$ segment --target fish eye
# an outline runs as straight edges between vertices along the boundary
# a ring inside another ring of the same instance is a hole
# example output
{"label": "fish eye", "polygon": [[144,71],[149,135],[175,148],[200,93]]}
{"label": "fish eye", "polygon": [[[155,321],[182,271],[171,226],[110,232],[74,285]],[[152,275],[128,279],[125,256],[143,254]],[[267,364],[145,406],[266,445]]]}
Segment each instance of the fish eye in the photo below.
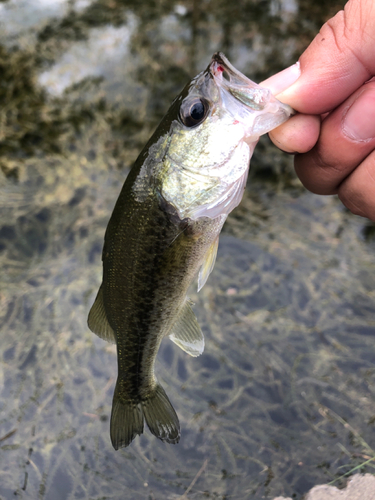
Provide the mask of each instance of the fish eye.
{"label": "fish eye", "polygon": [[195,98],[185,100],[182,104],[180,110],[180,118],[183,124],[190,128],[200,124],[206,117],[208,113],[209,108],[209,104],[206,100],[202,98],[194,97]]}

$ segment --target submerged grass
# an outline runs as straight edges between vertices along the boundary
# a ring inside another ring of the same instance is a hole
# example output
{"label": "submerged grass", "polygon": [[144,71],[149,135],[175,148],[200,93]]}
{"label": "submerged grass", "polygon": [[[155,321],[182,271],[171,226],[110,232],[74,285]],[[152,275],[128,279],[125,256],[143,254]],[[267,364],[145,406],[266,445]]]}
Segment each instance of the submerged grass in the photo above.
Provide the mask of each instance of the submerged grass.
{"label": "submerged grass", "polygon": [[[359,472],[363,473],[364,471],[364,466],[369,465],[373,468],[375,468],[375,465],[371,464],[371,462],[375,461],[375,456],[371,458],[351,469],[347,472],[341,476],[328,483],[328,485],[332,485],[338,481],[339,481],[354,474],[354,473]],[[342,468],[348,467],[351,465],[344,465],[339,468]]]}

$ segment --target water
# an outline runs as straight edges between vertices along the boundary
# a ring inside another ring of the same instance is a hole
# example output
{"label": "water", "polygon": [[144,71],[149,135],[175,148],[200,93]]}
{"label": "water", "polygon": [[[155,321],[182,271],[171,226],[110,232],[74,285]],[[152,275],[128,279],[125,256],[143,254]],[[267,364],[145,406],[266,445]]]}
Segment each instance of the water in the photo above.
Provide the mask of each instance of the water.
{"label": "water", "polygon": [[[0,88],[1,115],[0,171],[0,321],[2,338],[0,380],[0,498],[43,499],[262,499],[282,495],[300,498],[315,484],[329,482],[375,455],[375,369],[373,349],[375,294],[374,226],[346,211],[334,197],[319,197],[306,192],[294,177],[290,157],[277,152],[265,138],[258,147],[244,200],[228,219],[221,239],[216,267],[200,294],[193,292],[194,308],[207,340],[203,356],[192,359],[166,339],[159,352],[156,370],[180,417],[182,438],[177,446],[162,444],[147,431],[128,448],[115,453],[109,441],[109,419],[116,372],[116,349],[89,332],[85,321],[101,279],[101,250],[106,223],[130,166],[175,95],[192,75],[206,66],[213,52],[222,48],[238,68],[257,81],[292,62],[324,20],[340,6],[306,2],[243,2],[229,9],[227,3],[62,1],[0,2],[1,31],[0,60],[3,84]],[[360,470],[373,473],[371,463]]]}

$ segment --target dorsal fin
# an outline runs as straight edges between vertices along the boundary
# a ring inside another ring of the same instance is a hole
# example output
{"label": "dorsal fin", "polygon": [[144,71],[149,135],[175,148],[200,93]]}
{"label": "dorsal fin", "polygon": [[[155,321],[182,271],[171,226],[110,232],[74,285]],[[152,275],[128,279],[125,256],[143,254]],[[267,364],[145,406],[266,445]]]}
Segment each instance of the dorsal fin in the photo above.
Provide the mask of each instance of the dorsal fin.
{"label": "dorsal fin", "polygon": [[191,356],[196,357],[203,353],[204,347],[204,338],[194,313],[188,301],[186,301],[175,323],[172,328],[172,332],[169,336],[172,341]]}
{"label": "dorsal fin", "polygon": [[116,338],[114,330],[111,327],[108,321],[104,307],[102,285],[99,289],[97,296],[93,305],[89,313],[88,320],[88,325],[91,331],[97,335],[104,340],[112,343],[116,343]]}
{"label": "dorsal fin", "polygon": [[206,282],[208,277],[212,271],[215,263],[217,254],[219,239],[219,234],[217,236],[209,248],[205,255],[204,260],[200,269],[198,277],[198,293]]}

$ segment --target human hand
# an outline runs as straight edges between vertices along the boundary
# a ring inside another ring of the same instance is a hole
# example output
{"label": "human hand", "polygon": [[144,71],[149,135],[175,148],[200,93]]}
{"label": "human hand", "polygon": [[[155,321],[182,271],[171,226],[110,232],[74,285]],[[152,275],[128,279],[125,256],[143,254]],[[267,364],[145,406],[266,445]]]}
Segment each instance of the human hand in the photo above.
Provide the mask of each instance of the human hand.
{"label": "human hand", "polygon": [[278,99],[290,105],[299,113],[270,133],[271,140],[282,150],[295,154],[295,169],[304,186],[316,194],[337,194],[346,207],[356,214],[375,220],[375,77],[375,4],[373,0],[349,0],[344,9],[326,23],[300,58],[300,69],[297,64],[266,80],[262,85],[271,89]]}

